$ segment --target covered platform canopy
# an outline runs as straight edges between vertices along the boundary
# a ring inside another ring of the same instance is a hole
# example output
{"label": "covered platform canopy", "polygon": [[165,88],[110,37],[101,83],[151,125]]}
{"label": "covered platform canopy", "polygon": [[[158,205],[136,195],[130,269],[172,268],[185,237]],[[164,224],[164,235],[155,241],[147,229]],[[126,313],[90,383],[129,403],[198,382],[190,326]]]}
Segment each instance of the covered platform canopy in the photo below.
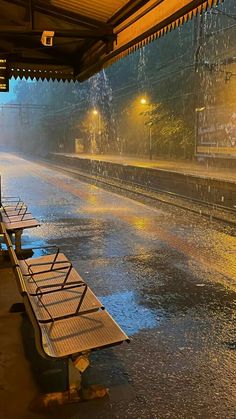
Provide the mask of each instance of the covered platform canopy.
{"label": "covered platform canopy", "polygon": [[195,15],[224,0],[151,0],[147,1],[139,0],[49,0],[0,0],[0,59],[6,60],[8,76],[54,80],[84,80],[118,59],[182,24]]}

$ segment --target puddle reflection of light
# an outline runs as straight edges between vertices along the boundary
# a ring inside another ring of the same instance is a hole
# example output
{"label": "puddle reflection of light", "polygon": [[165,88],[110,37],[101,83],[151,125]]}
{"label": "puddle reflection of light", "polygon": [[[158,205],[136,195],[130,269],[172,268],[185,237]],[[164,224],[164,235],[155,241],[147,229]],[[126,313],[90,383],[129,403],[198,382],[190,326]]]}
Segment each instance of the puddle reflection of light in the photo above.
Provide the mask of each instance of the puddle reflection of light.
{"label": "puddle reflection of light", "polygon": [[140,305],[136,303],[135,294],[131,291],[124,291],[126,292],[121,292],[102,297],[101,296],[101,300],[105,307],[114,318],[120,326],[129,335],[133,335],[143,329],[149,329],[156,328],[160,323],[163,317],[163,312],[160,310],[156,310],[145,307]]}
{"label": "puddle reflection of light", "polygon": [[79,210],[80,214],[82,210],[84,212],[87,214],[90,214],[95,213],[101,215],[108,214],[110,217],[111,213],[113,214],[122,214],[125,212],[126,214],[129,210],[125,207],[106,206],[101,206],[103,205],[98,206],[98,205],[95,207],[85,206],[84,205],[82,209]]}
{"label": "puddle reflection of light", "polygon": [[87,199],[88,203],[94,205],[98,204],[98,197],[96,195],[92,194],[90,194]]}
{"label": "puddle reflection of light", "polygon": [[132,217],[130,217],[130,223],[135,227],[140,230],[145,230],[150,228],[151,223],[149,218],[142,217],[138,217],[134,216]]}

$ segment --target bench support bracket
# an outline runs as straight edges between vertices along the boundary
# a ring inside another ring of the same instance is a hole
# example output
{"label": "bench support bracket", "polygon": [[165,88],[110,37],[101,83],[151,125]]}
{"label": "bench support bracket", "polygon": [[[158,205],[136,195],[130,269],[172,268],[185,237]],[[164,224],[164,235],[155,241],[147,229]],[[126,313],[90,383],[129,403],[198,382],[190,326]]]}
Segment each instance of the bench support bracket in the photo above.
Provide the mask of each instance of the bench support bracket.
{"label": "bench support bracket", "polygon": [[71,359],[68,359],[68,390],[69,400],[71,397],[72,401],[74,398],[78,398],[78,400],[80,400],[79,393],[81,389],[81,382],[82,380],[81,373],[74,365]]}
{"label": "bench support bracket", "polygon": [[15,249],[17,254],[21,253],[21,238],[23,231],[22,229],[19,229],[15,230]]}

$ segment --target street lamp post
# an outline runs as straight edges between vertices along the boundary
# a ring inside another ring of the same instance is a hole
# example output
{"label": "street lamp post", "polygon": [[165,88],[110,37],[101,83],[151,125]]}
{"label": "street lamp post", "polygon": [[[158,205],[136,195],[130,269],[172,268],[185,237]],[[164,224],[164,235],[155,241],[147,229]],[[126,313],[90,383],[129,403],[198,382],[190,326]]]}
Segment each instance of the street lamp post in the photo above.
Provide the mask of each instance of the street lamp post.
{"label": "street lamp post", "polygon": [[[153,122],[151,121],[147,124],[149,128],[149,159],[152,160],[153,149],[152,146],[152,128]],[[140,100],[140,102],[142,105],[146,105],[149,106],[150,104],[148,103],[146,98],[144,97],[143,96]]]}
{"label": "street lamp post", "polygon": [[198,144],[199,130],[199,114],[205,110],[205,107],[199,107],[195,108],[195,142],[194,151],[195,159],[197,156],[197,148]]}
{"label": "street lamp post", "polygon": [[153,125],[151,121],[148,125],[149,125],[149,159],[152,160],[152,125]]}
{"label": "street lamp post", "polygon": [[96,133],[98,134],[98,138],[100,139],[99,143],[99,147],[101,147],[101,122],[100,113],[97,109],[93,109],[93,115],[98,118],[94,125],[94,143],[97,148],[97,137]]}

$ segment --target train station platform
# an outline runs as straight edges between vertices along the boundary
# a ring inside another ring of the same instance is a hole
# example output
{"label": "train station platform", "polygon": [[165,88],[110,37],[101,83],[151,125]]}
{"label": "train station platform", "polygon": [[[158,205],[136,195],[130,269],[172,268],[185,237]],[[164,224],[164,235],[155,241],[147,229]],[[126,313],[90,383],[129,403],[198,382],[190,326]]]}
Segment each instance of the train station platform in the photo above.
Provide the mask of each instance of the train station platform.
{"label": "train station platform", "polygon": [[145,158],[131,157],[123,155],[91,154],[84,153],[80,154],[72,153],[51,153],[56,157],[67,157],[71,159],[79,159],[99,161],[117,164],[127,166],[131,166],[173,172],[200,177],[217,179],[218,180],[225,180],[233,182],[236,182],[236,162],[235,167],[227,168],[213,167],[206,162],[202,163],[194,161],[177,160],[155,159],[150,160]]}
{"label": "train station platform", "polygon": [[157,193],[163,193],[180,198],[182,197],[207,203],[214,205],[223,206],[235,210],[236,194],[236,168],[221,168],[211,167],[197,162],[185,161],[157,160],[150,160],[124,156],[112,155],[84,154],[62,153],[52,153],[49,158],[53,163],[62,167],[66,170],[74,171],[83,176],[87,176],[110,183],[129,186],[131,188],[140,188]]}
{"label": "train station platform", "polygon": [[12,304],[22,303],[9,261],[0,262],[0,417],[6,419],[44,419],[48,417],[63,419],[75,419],[148,418],[234,418],[236,409],[235,394],[235,302],[236,278],[235,255],[235,230],[231,227],[188,211],[182,211],[171,206],[154,208],[103,188],[96,187],[50,165],[24,158],[14,154],[0,153],[3,195],[15,196],[19,193],[42,225],[23,234],[22,247],[57,246],[71,261],[81,275],[89,284],[103,304],[131,338],[131,344],[118,346],[91,354],[91,367],[86,370],[83,377],[84,385],[99,384],[109,389],[109,395],[100,399],[43,408],[40,402],[43,394],[63,392],[66,387],[66,368],[63,360],[53,361],[40,357],[35,346],[34,331],[26,313],[10,312]]}

